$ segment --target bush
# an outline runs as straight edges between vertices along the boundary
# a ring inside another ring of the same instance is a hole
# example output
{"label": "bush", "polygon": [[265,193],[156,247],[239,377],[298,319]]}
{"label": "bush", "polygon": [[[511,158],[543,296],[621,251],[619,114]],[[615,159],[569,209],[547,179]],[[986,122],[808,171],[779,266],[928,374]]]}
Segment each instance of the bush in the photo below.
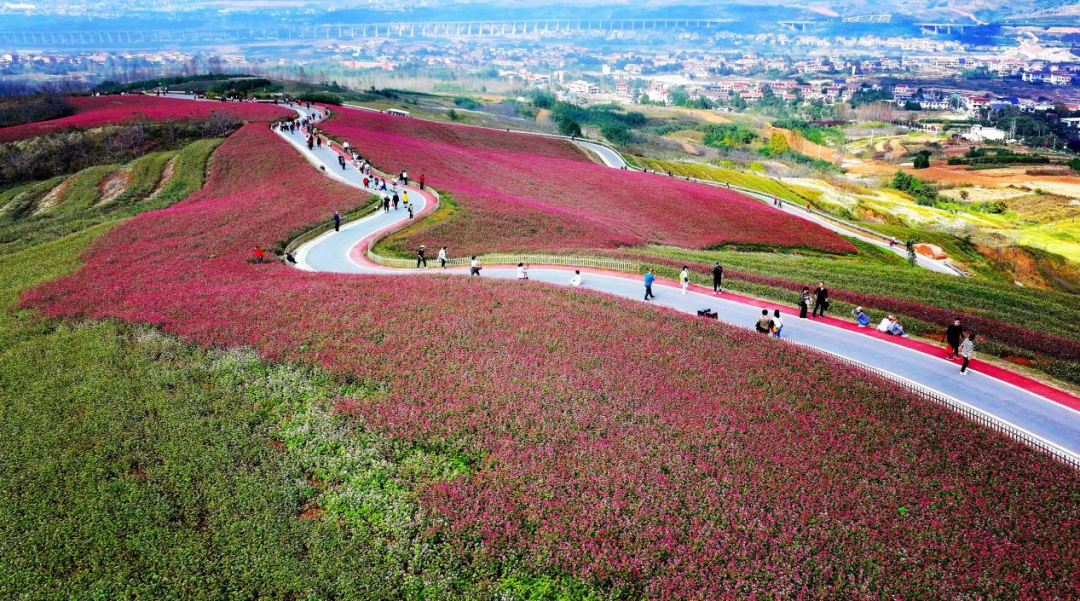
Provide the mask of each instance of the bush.
{"label": "bush", "polygon": [[76,109],[61,96],[49,94],[47,95],[23,96],[4,99],[0,104],[0,127],[7,127],[40,121],[55,119],[73,115]]}
{"label": "bush", "polygon": [[310,93],[301,94],[298,98],[299,101],[325,104],[339,106],[342,104],[342,100],[339,96],[325,92],[308,92]]}

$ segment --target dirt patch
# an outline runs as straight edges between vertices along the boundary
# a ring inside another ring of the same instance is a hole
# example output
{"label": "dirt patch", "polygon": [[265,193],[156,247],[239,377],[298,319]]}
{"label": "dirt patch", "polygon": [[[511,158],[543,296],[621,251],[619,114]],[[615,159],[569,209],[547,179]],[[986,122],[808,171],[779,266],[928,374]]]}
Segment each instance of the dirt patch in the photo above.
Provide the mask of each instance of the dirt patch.
{"label": "dirt patch", "polygon": [[326,512],[314,501],[309,501],[300,506],[300,512],[297,516],[297,520],[306,521],[317,520],[323,516]]}
{"label": "dirt patch", "polygon": [[98,195],[93,205],[104,205],[113,202],[118,198],[130,187],[131,177],[130,171],[126,169],[122,169],[106,175],[99,183],[98,188]]}
{"label": "dirt patch", "polygon": [[534,120],[538,123],[544,122],[548,120],[552,112],[548,109],[538,109],[537,113]]}
{"label": "dirt patch", "polygon": [[779,132],[784,136],[791,148],[798,152],[811,157],[831,162],[835,160],[834,152],[831,148],[814,143],[806,139],[797,132],[782,128],[766,127],[763,134],[766,139],[774,132]]}
{"label": "dirt patch", "polygon": [[71,176],[36,202],[32,210],[33,215],[39,214],[55,207],[62,203],[66,197],[66,193],[70,186],[72,181]]}
{"label": "dirt patch", "polygon": [[283,441],[276,439],[271,439],[270,444],[276,449],[281,450],[285,450],[285,445]]}
{"label": "dirt patch", "polygon": [[167,161],[158,180],[149,196],[151,199],[161,192],[172,180],[175,175],[177,159],[177,157],[173,157]]}
{"label": "dirt patch", "polygon": [[1006,356],[1001,359],[1007,362],[1026,367],[1033,367],[1033,362],[1029,359],[1023,357],[1015,356]]}

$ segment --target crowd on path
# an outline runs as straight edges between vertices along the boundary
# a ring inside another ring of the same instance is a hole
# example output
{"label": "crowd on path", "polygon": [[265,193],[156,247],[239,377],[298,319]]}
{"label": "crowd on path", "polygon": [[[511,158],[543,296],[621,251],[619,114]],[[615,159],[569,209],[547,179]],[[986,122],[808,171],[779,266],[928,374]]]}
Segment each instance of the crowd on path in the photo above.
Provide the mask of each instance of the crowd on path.
{"label": "crowd on path", "polygon": [[[397,211],[401,205],[408,211],[409,219],[414,217],[413,208],[408,196],[409,174],[404,170],[389,180],[374,171],[370,163],[345,140],[336,153],[340,169],[347,170],[350,166],[360,172],[363,189],[377,193],[380,208],[384,212]],[[945,336],[946,360],[962,360],[960,373],[967,375],[970,361],[974,356],[975,332],[965,332],[958,317],[947,329]],[[309,115],[277,123],[273,127],[292,133],[301,132],[309,151],[324,146],[332,150],[334,142],[323,134],[315,124],[327,115],[316,111]],[[799,319],[823,319],[830,307],[829,291],[822,280],[813,291],[805,285],[798,297]],[[762,309],[761,316],[754,325],[755,331],[780,339],[784,324],[780,309]],[[898,318],[893,315],[885,315],[876,327],[878,333],[905,338],[909,337]],[[717,260],[711,269],[714,295],[723,295],[724,268]],[[644,273],[645,301],[656,299],[653,287],[657,278],[651,268]],[[861,305],[850,312],[858,328],[868,328],[872,320]],[[689,292],[691,276],[689,265],[683,265],[678,277],[682,296]],[[416,251],[416,269],[428,267],[427,246],[422,244]],[[480,276],[482,268],[480,257],[472,255],[469,260],[469,275]],[[529,278],[529,264],[520,261],[516,268],[516,279],[526,282]],[[445,269],[449,260],[448,247],[442,245],[437,256],[440,268]],[[580,270],[575,270],[574,275],[567,283],[574,287],[582,287],[583,279]],[[340,232],[343,219],[339,211],[334,211],[332,218],[334,232]],[[264,263],[266,253],[256,246],[254,262]],[[425,189],[425,177],[422,173],[415,182],[421,191]],[[772,196],[773,206],[779,206],[783,203],[778,197]],[[286,261],[296,263],[291,254],[287,253]]]}

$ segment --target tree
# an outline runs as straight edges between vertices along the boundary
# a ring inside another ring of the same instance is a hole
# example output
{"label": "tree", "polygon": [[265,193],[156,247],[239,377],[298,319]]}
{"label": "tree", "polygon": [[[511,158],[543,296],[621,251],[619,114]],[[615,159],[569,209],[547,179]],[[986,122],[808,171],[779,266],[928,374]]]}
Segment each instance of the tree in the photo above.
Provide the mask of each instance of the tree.
{"label": "tree", "polygon": [[777,156],[782,155],[790,151],[790,146],[785,136],[779,132],[773,132],[770,136],[767,147],[769,156]]}
{"label": "tree", "polygon": [[448,116],[451,121],[458,121],[460,117],[456,110],[452,108],[448,111]]}
{"label": "tree", "polygon": [[567,136],[579,137],[582,136],[582,131],[580,126],[575,120],[564,116],[558,119],[557,124],[560,134]]}
{"label": "tree", "polygon": [[676,86],[668,91],[668,96],[670,103],[676,106],[685,107],[689,102],[689,95],[684,86]]}
{"label": "tree", "polygon": [[1073,158],[1067,163],[1069,167],[1076,171],[1078,173],[1080,173],[1080,158]]}
{"label": "tree", "polygon": [[925,169],[930,167],[930,162],[928,153],[921,152],[916,154],[913,161],[913,169]]}

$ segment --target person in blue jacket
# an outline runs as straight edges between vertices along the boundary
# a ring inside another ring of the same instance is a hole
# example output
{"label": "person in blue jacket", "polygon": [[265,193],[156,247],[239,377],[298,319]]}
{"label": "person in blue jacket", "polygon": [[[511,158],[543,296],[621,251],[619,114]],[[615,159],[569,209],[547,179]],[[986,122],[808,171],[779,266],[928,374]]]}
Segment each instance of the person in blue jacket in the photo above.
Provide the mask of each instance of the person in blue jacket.
{"label": "person in blue jacket", "polygon": [[655,279],[651,269],[648,269],[644,277],[645,293],[644,300],[649,300],[655,298],[652,291],[652,286]]}
{"label": "person in blue jacket", "polygon": [[859,327],[866,328],[870,323],[870,319],[861,306],[852,311],[852,315],[854,316]]}

